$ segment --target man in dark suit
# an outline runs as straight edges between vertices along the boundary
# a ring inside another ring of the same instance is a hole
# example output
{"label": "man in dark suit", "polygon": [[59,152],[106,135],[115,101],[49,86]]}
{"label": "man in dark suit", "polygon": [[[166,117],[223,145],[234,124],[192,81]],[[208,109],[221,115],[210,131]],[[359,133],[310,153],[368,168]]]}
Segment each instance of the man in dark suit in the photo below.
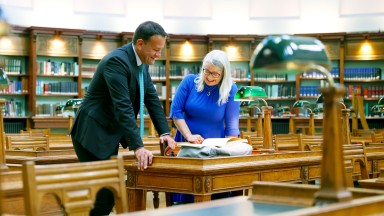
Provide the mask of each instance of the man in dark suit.
{"label": "man in dark suit", "polygon": [[[148,21],[139,25],[134,34],[133,42],[118,48],[105,56],[99,63],[96,71],[81,105],[78,110],[71,131],[74,148],[78,157],[81,162],[86,161],[107,160],[112,156],[118,154],[119,142],[124,147],[134,151],[138,162],[138,168],[143,171],[152,162],[153,154],[144,147],[140,134],[140,129],[137,125],[136,120],[140,107],[140,92],[139,73],[143,72],[144,94],[144,102],[155,127],[162,141],[166,141],[170,149],[174,149],[176,144],[171,136],[166,118],[150,76],[148,72],[148,65],[153,64],[160,56],[165,44],[167,35],[163,28],[155,22]],[[99,192],[91,215],[108,215],[112,209],[114,204],[113,193],[106,189]]]}

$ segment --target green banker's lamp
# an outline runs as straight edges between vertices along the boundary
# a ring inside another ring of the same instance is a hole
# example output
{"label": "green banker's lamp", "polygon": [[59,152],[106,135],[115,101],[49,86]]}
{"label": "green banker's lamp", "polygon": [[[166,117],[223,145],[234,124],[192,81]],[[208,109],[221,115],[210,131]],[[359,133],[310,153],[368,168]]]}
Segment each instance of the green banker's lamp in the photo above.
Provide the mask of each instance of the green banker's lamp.
{"label": "green banker's lamp", "polygon": [[327,56],[324,45],[317,38],[283,35],[278,36],[269,36],[262,40],[256,48],[251,59],[250,68],[256,73],[295,74],[304,72],[310,70],[314,70],[324,74],[328,82],[328,86],[320,89],[324,97],[323,141],[323,145],[321,169],[321,181],[320,190],[315,193],[315,205],[323,205],[329,203],[343,201],[348,201],[352,199],[352,193],[347,190],[346,181],[346,176],[344,166],[344,158],[342,148],[342,142],[341,129],[339,121],[340,112],[338,106],[337,98],[340,98],[345,92],[345,88],[336,86],[332,77],[329,71],[331,68],[331,63]]}
{"label": "green banker's lamp", "polygon": [[310,110],[310,105],[309,101],[303,100],[298,100],[293,104],[293,108],[296,109],[304,109],[309,111],[309,126],[308,135],[314,135],[315,133],[314,112],[313,114],[313,112],[311,108]]}
{"label": "green banker's lamp", "polygon": [[[269,152],[274,150],[272,144],[272,132],[271,119],[270,112],[273,108],[269,106],[268,105],[264,98],[268,98],[267,97],[265,90],[261,87],[257,86],[242,86],[237,92],[234,98],[235,101],[261,101],[265,105],[260,108],[263,110],[264,115],[264,119],[263,142],[263,150],[268,151],[270,151]],[[261,115],[258,115],[258,121],[257,125],[258,133],[260,129],[261,131]]]}
{"label": "green banker's lamp", "polygon": [[[259,103],[256,101],[241,101],[240,106],[240,107],[245,108],[246,108],[245,112],[247,112],[247,132],[251,131],[251,121],[250,108],[253,108],[257,110],[257,113],[261,112],[260,108],[259,107]],[[257,127],[256,130],[258,129]]]}
{"label": "green banker's lamp", "polygon": [[372,105],[371,112],[374,115],[378,115],[383,116],[384,112],[384,97],[381,97],[377,104],[373,106]]}
{"label": "green banker's lamp", "polygon": [[63,116],[67,117],[69,118],[68,125],[68,133],[70,133],[71,128],[73,124],[73,120],[76,115],[77,111],[81,104],[83,100],[84,99],[69,99],[64,106],[63,111]]}

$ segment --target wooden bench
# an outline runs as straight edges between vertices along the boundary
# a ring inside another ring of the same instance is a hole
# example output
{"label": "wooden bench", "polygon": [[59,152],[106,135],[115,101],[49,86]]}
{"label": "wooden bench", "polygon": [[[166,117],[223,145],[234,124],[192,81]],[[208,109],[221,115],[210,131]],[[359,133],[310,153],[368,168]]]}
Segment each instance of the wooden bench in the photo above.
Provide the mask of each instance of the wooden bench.
{"label": "wooden bench", "polygon": [[273,135],[273,140],[274,146],[276,151],[287,150],[291,150],[302,151],[303,149],[300,145],[300,141],[299,143],[300,138],[300,134],[277,134]]}
{"label": "wooden bench", "polygon": [[351,136],[351,142],[354,143],[362,142],[369,143],[384,143],[384,134],[382,131],[378,130],[374,130],[368,129],[369,130],[360,129],[356,130],[356,129],[352,131]]}
{"label": "wooden bench", "polygon": [[365,146],[364,144],[344,144],[343,147],[344,158],[345,162],[345,166],[348,170],[349,167],[352,171],[353,172],[346,172],[347,174],[348,186],[353,187],[353,180],[366,179],[370,178],[369,177],[368,172],[368,163]]}
{"label": "wooden bench", "polygon": [[23,166],[23,181],[25,197],[25,211],[26,215],[39,215],[41,206],[42,197],[47,194],[54,194],[63,207],[66,215],[88,215],[93,206],[97,193],[100,189],[105,187],[112,191],[114,195],[116,213],[128,212],[123,162],[123,158],[119,156],[110,160],[66,164],[44,165],[35,165],[33,161],[26,162]]}
{"label": "wooden bench", "polygon": [[39,150],[49,150],[49,137],[47,136],[6,136],[6,148],[9,150],[25,150],[29,149],[34,151]]}
{"label": "wooden bench", "polygon": [[321,145],[323,141],[323,136],[321,135],[306,135],[300,134],[299,144],[303,150],[307,151],[320,150],[321,150]]}

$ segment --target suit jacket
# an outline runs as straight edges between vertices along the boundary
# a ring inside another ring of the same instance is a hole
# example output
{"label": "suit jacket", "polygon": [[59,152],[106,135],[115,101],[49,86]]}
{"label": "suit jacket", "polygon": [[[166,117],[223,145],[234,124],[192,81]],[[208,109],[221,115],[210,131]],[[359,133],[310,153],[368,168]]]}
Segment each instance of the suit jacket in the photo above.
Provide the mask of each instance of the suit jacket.
{"label": "suit jacket", "polygon": [[[72,138],[78,142],[85,148],[99,158],[109,158],[117,149],[119,142],[125,147],[129,146],[130,151],[143,146],[136,120],[140,107],[139,103],[140,99],[138,71],[139,70],[131,42],[130,43],[115,50],[105,56],[99,63],[96,71],[81,105],[76,115],[71,131]],[[145,104],[156,129],[159,134],[168,133],[169,129],[167,121],[162,107],[148,71],[148,65],[144,65]]]}

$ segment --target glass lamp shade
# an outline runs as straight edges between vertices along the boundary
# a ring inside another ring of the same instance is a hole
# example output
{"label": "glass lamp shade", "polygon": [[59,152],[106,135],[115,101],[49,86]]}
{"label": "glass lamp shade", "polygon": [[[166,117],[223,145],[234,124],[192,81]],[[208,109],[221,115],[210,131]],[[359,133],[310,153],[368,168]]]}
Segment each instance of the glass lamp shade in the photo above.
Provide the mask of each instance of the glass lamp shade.
{"label": "glass lamp shade", "polygon": [[0,68],[0,90],[1,90],[5,89],[9,87],[9,81],[7,76],[3,68]]}
{"label": "glass lamp shade", "polygon": [[262,87],[256,86],[242,86],[237,92],[234,99],[236,101],[251,101],[258,100],[261,98],[266,98],[267,96],[265,91]]}
{"label": "glass lamp shade", "polygon": [[252,108],[259,107],[260,103],[259,105],[258,101],[241,101],[240,103],[240,107],[247,107]]}
{"label": "glass lamp shade", "polygon": [[384,105],[384,96],[383,97],[382,96],[378,102],[378,105]]}
{"label": "glass lamp shade", "polygon": [[317,104],[322,103],[323,103],[324,99],[323,101],[323,96],[324,95],[320,94],[317,99],[316,102]]}
{"label": "glass lamp shade", "polygon": [[297,101],[293,104],[293,108],[300,108],[309,107],[310,105],[309,101],[303,100],[299,100]]}
{"label": "glass lamp shade", "polygon": [[376,105],[372,106],[371,110],[372,114],[384,113],[384,105]]}
{"label": "glass lamp shade", "polygon": [[256,73],[264,73],[268,72],[285,74],[290,73],[299,73],[311,69],[313,65],[321,66],[328,70],[331,70],[331,63],[326,53],[325,48],[321,41],[315,38],[299,36],[280,35],[278,36],[269,36],[262,40],[256,48],[251,59],[250,68]]}
{"label": "glass lamp shade", "polygon": [[68,115],[75,116],[76,113],[81,104],[83,99],[69,99],[66,103],[64,107],[64,116]]}

